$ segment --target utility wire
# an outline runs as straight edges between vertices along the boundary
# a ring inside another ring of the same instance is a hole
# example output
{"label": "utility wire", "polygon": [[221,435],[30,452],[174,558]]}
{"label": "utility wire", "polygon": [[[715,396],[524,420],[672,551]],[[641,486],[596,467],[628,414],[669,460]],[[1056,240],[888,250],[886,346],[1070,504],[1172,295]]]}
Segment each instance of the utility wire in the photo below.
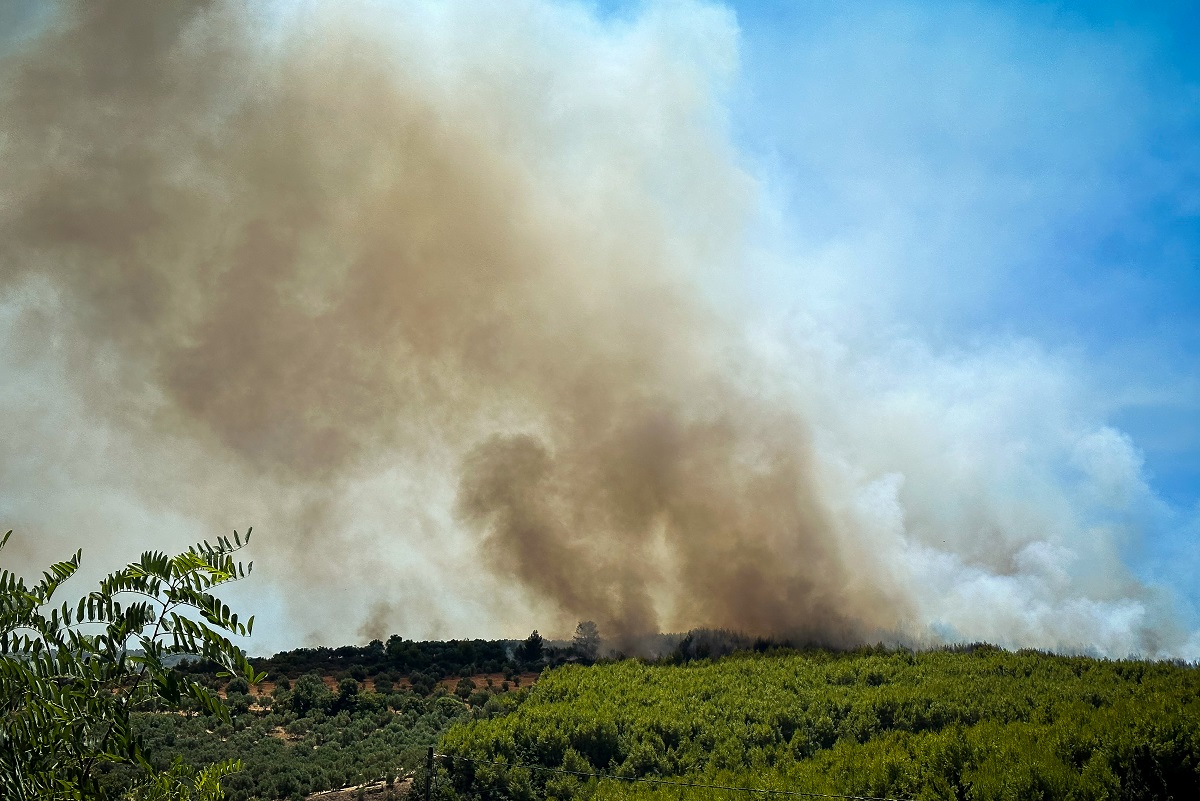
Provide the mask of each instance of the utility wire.
{"label": "utility wire", "polygon": [[676,781],[637,777],[629,777],[605,774],[582,772],[530,764],[484,760],[446,754],[434,754],[437,759],[460,760],[480,764],[494,765],[511,768],[526,768],[534,770],[577,776],[648,784],[695,788],[699,788],[815,798],[828,798],[843,799],[847,801],[908,801],[907,799],[801,791],[728,786],[723,785]]}

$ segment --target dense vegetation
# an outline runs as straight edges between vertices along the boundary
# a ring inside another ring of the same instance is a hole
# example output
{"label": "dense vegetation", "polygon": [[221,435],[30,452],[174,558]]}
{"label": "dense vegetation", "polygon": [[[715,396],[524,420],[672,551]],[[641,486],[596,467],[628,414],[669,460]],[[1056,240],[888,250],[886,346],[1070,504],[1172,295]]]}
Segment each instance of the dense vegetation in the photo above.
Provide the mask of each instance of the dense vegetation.
{"label": "dense vegetation", "polygon": [[[361,681],[368,677],[382,676],[393,684],[403,679],[415,684],[425,678],[434,683],[447,678],[494,674],[514,675],[572,662],[592,662],[596,658],[600,640],[599,631],[592,621],[582,621],[573,641],[566,642],[545,642],[536,630],[525,640],[482,640],[414,641],[393,634],[386,642],[376,639],[363,646],[299,648],[249,660],[255,669],[274,678],[284,677],[295,678],[308,673],[317,673],[337,679],[351,677]],[[184,674],[202,676],[214,674],[217,666],[201,660],[180,663],[179,668]]]}
{"label": "dense vegetation", "polygon": [[[83,552],[49,566],[34,583],[0,567],[0,801],[43,799],[101,799],[117,795],[104,781],[106,771],[115,767],[124,771],[123,797],[138,799],[215,799],[220,797],[220,778],[241,768],[235,759],[208,765],[171,765],[160,771],[148,763],[135,729],[134,713],[138,708],[166,712],[185,704],[204,711],[213,721],[230,722],[229,714],[219,699],[202,684],[168,666],[183,655],[199,657],[227,676],[238,672],[244,685],[262,680],[226,635],[247,636],[254,618],[243,621],[209,591],[244,577],[250,570],[231,556],[247,543],[235,533],[232,539],[220,537],[215,545],[204,541],[173,557],[154,550],[102,579],[98,587],[73,603],[61,603],[61,588],[77,573]],[[11,531],[0,538],[0,550],[10,540]]]}
{"label": "dense vegetation", "polygon": [[269,658],[254,660],[255,667],[273,676],[297,677],[311,671],[334,676],[354,670],[368,676],[386,673],[406,676],[414,672],[428,673],[439,679],[454,676],[517,671],[528,666],[513,657],[519,641],[452,640],[444,642],[432,641],[427,642],[407,640],[396,634],[385,641],[375,640],[364,646],[302,648],[279,653]]}
{"label": "dense vegetation", "polygon": [[[136,722],[152,765],[165,770],[177,756],[199,765],[238,757],[245,769],[221,782],[230,801],[258,798],[269,799],[300,798],[312,792],[379,780],[391,782],[415,768],[424,757],[424,747],[434,743],[451,722],[471,712],[462,700],[452,696],[421,698],[411,694],[389,697],[367,693],[350,697],[327,690],[304,700],[283,693],[272,709],[252,709],[248,698],[234,693],[228,701],[233,713],[231,723],[219,723],[205,716],[141,715]],[[119,784],[122,776],[114,775],[113,784]],[[304,692],[303,680],[298,683],[298,691]]]}
{"label": "dense vegetation", "polygon": [[[343,679],[333,687],[319,674],[306,674],[293,683],[281,679],[271,696],[251,696],[244,681],[235,678],[226,689],[230,720],[224,721],[196,711],[188,714],[143,713],[134,717],[135,726],[151,767],[164,772],[178,759],[195,766],[238,758],[244,769],[222,781],[228,800],[265,799],[298,799],[317,791],[381,782],[390,786],[422,765],[426,752],[455,721],[499,715],[523,698],[524,691],[505,692],[502,684],[490,687],[463,679],[452,693],[440,684],[427,695],[407,690],[384,693],[366,691],[352,678]],[[132,773],[120,768],[107,771],[104,785],[114,792],[124,787]]]}
{"label": "dense vegetation", "polygon": [[550,671],[509,714],[461,723],[446,733],[440,749],[455,758],[444,760],[449,780],[443,792],[471,799],[611,799],[744,798],[743,793],[589,779],[510,766],[520,764],[629,777],[671,777],[699,783],[922,799],[1179,799],[1192,797],[1200,782],[1200,670],[1185,665],[1053,656],[1034,652],[1010,653],[984,646],[964,651],[752,654],[674,665],[648,665],[633,661]]}

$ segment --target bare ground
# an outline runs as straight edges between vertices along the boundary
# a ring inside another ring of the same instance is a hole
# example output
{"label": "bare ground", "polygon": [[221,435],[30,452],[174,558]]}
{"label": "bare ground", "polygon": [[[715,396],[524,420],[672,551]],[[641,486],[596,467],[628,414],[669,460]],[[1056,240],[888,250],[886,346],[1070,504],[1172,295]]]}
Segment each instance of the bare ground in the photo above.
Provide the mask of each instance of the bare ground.
{"label": "bare ground", "polygon": [[[315,793],[307,796],[307,801],[358,801],[362,792],[361,798],[373,801],[386,801],[389,797],[389,788],[382,782],[361,785]],[[391,790],[391,795],[398,799],[407,797],[412,787],[412,778],[406,778],[396,782]]]}

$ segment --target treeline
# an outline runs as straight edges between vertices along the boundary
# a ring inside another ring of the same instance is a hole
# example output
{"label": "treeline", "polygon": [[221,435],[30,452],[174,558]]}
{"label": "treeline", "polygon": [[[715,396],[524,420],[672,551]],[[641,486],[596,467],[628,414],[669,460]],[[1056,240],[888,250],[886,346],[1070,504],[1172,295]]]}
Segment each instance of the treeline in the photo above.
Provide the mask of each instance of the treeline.
{"label": "treeline", "polygon": [[518,659],[515,655],[522,641],[507,640],[483,640],[413,641],[394,634],[386,642],[376,639],[362,646],[303,648],[278,653],[269,658],[252,660],[258,669],[273,675],[294,677],[315,671],[328,675],[348,674],[352,670],[370,677],[387,671],[406,676],[413,672],[430,673],[440,679],[455,676],[520,671],[533,666]]}
{"label": "treeline", "polygon": [[443,798],[520,801],[545,799],[604,801],[618,797],[660,801],[688,798],[738,801],[745,793],[636,784],[539,771],[522,766],[542,766],[584,773],[833,794],[921,799],[1159,799],[1192,797],[1200,782],[1200,670],[1184,664],[1100,660],[1029,652],[1011,653],[987,646],[921,653],[875,649],[848,654],[824,652],[748,654],[676,664],[630,661],[547,672],[521,703],[502,716],[458,723],[443,738]]}
{"label": "treeline", "polygon": [[[457,677],[500,673],[511,679],[515,674],[533,672],[566,664],[593,664],[602,654],[600,631],[592,621],[581,621],[572,640],[560,641],[544,640],[536,629],[524,640],[483,640],[413,641],[394,634],[386,641],[375,639],[367,644],[293,649],[267,657],[251,657],[248,662],[273,680],[281,677],[292,679],[313,672],[338,680],[349,677],[361,681],[381,677],[388,682],[434,683]],[[762,651],[796,646],[791,641],[756,637],[721,629],[697,629],[684,634],[657,634],[631,640],[626,651],[609,648],[602,656],[616,661],[630,656],[649,657],[676,663],[721,656],[740,651]],[[214,663],[202,661],[182,661],[177,669],[192,676],[215,677],[221,668]]]}
{"label": "treeline", "polygon": [[[353,678],[359,681],[380,676],[394,683],[416,675],[435,683],[448,678],[492,674],[513,674],[532,672],[568,663],[592,663],[598,655],[599,636],[593,625],[586,621],[579,626],[586,633],[571,641],[551,642],[544,640],[535,629],[526,640],[484,640],[414,641],[393,634],[386,642],[376,639],[363,646],[349,645],[337,647],[299,648],[249,660],[256,670],[266,673],[272,680],[283,677],[294,679],[305,674],[316,673],[336,679]],[[180,662],[178,669],[191,675],[215,675],[220,669],[213,662]]]}

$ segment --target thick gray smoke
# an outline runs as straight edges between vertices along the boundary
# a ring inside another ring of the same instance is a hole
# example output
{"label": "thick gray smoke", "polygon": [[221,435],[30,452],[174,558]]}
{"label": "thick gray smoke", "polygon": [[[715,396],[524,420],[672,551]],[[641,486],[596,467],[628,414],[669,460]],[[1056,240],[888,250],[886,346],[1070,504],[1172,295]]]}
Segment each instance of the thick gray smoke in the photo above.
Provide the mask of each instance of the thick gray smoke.
{"label": "thick gray smoke", "polygon": [[[1030,588],[993,589],[1002,607],[953,621],[953,635],[1039,645],[1157,651],[1164,630],[1139,606],[1147,591],[1128,580],[1114,591],[1115,556],[1046,587],[1039,577],[1065,545],[1043,535],[1043,510],[992,512],[961,469],[946,479],[947,507],[971,507],[938,520],[919,480],[904,509],[897,469],[944,470],[936,445],[894,442],[849,370],[822,377],[819,358],[782,367],[748,341],[736,304],[717,302],[739,268],[755,189],[726,144],[717,92],[735,61],[733,24],[722,11],[690,6],[686,25],[652,12],[637,23],[603,28],[579,8],[533,3],[385,9],[334,4],[254,13],[239,3],[79,2],[64,4],[0,61],[0,279],[8,375],[5,524],[68,546],[97,521],[144,521],[151,528],[96,535],[112,549],[252,523],[261,530],[258,558],[296,625],[322,641],[344,640],[347,621],[362,634],[512,635],[535,612],[565,626],[592,617],[607,634],[714,626],[845,643],[896,635],[920,640],[953,610],[928,594],[928,576],[970,574],[1037,583],[1046,621],[1076,602],[1098,605],[1069,637],[1018,610]],[[1095,633],[1109,603],[1137,607],[1113,636]],[[870,447],[881,447],[900,464],[871,464]],[[489,630],[460,631],[476,615]]]}

